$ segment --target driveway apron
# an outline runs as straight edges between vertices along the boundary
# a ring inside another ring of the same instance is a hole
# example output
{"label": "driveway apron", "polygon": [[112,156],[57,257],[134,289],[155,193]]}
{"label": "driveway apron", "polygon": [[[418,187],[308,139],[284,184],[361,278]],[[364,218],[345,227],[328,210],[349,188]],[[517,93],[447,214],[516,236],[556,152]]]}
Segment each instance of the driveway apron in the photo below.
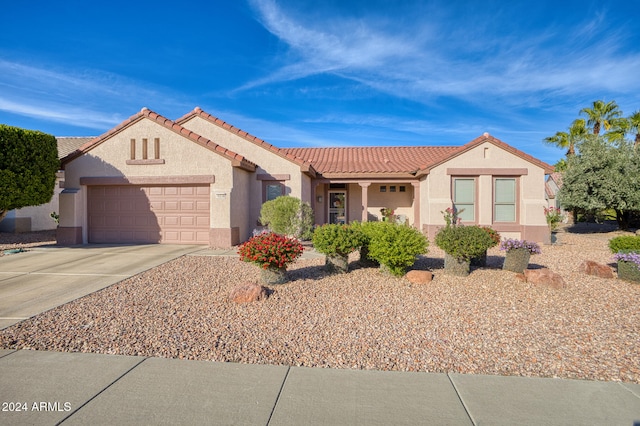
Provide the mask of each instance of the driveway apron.
{"label": "driveway apron", "polygon": [[0,329],[8,327],[30,317],[109,286],[144,271],[189,253],[200,250],[203,246],[189,245],[87,245],[71,247],[48,246],[31,249],[25,252],[7,255],[0,257]]}

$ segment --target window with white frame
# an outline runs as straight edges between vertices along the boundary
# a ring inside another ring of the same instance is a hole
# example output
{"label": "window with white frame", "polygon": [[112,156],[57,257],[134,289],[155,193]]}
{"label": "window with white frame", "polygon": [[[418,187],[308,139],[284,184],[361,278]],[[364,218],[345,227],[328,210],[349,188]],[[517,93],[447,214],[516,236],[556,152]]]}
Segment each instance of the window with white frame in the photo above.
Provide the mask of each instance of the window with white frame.
{"label": "window with white frame", "polygon": [[458,217],[464,222],[475,222],[475,212],[476,182],[475,178],[453,178],[453,200],[454,206],[458,212]]}
{"label": "window with white frame", "polygon": [[496,178],[494,181],[494,222],[516,222],[516,178]]}

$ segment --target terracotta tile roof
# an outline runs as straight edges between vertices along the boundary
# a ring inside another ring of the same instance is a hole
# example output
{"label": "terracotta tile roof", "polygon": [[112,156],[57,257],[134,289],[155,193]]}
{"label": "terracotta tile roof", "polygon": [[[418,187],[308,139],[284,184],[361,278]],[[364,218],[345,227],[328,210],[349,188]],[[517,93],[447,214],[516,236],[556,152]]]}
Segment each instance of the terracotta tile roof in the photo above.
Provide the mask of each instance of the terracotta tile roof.
{"label": "terracotta tile roof", "polygon": [[550,174],[549,178],[552,180],[554,180],[559,189],[560,188],[561,188],[563,183],[562,174],[559,172],[554,172]]}
{"label": "terracotta tile roof", "polygon": [[215,143],[189,130],[184,128],[178,124],[144,107],[140,112],[134,115],[106,133],[85,143],[78,149],[70,153],[61,160],[63,169],[65,164],[94,148],[131,125],[145,118],[149,119],[216,153],[229,159],[234,167],[239,167],[251,171],[255,171],[257,165],[242,156]]}
{"label": "terracotta tile roof", "polygon": [[176,120],[176,123],[182,124],[196,116],[204,119],[224,129],[241,137],[246,140],[255,144],[300,166],[302,171],[315,176],[317,170],[311,164],[311,163],[303,158],[298,157],[263,140],[246,132],[204,111],[200,107],[196,107],[194,110]]}
{"label": "terracotta tile roof", "polygon": [[86,143],[94,139],[94,137],[56,137],[57,141],[58,154],[58,158],[61,159],[65,157],[72,152],[76,150]]}
{"label": "terracotta tile roof", "polygon": [[485,142],[489,142],[544,169],[546,173],[553,172],[553,167],[485,133],[485,134],[460,147],[440,146],[384,147],[354,147],[332,148],[292,148],[285,150],[289,153],[312,163],[316,170],[323,175],[340,174],[383,174],[387,173],[419,175],[428,174],[430,169],[451,159]]}
{"label": "terracotta tile roof", "polygon": [[310,162],[319,173],[324,174],[338,173],[342,174],[383,173],[399,173],[412,174],[429,164],[448,157],[458,147],[437,147],[421,146],[399,147],[343,147],[321,148],[292,148],[286,149],[287,153]]}
{"label": "terracotta tile roof", "polygon": [[562,174],[559,172],[552,172],[549,176],[545,183],[545,191],[547,195],[547,198],[555,198],[557,191],[549,185],[549,181],[554,180],[555,185],[558,189],[562,188]]}

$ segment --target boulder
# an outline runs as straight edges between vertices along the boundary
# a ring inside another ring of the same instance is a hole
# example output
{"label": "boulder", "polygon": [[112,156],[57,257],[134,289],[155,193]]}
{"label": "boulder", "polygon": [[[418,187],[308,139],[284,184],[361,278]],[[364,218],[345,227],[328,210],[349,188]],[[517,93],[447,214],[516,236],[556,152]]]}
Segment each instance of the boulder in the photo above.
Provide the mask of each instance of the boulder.
{"label": "boulder", "polygon": [[232,301],[236,303],[248,303],[263,300],[268,297],[268,289],[256,283],[246,283],[240,285],[233,289],[229,296]]}
{"label": "boulder", "polygon": [[602,278],[615,278],[612,270],[609,266],[595,262],[596,261],[586,260],[581,263],[578,268],[579,272],[589,275],[596,276]]}
{"label": "boulder", "polygon": [[556,289],[561,289],[567,286],[564,280],[559,274],[552,271],[547,268],[543,268],[539,269],[527,269],[523,272],[527,282],[535,285],[539,285],[548,287]]}
{"label": "boulder", "polygon": [[429,271],[419,270],[411,270],[404,276],[408,281],[414,284],[427,284],[431,282],[433,278],[433,273]]}

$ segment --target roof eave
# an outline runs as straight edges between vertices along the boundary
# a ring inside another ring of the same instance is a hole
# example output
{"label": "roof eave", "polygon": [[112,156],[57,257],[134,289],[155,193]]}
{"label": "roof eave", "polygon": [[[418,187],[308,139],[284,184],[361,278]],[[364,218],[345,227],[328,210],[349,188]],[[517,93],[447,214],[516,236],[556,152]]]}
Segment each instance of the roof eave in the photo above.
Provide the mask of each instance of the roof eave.
{"label": "roof eave", "polygon": [[353,172],[349,173],[339,172],[326,172],[321,174],[321,176],[327,179],[342,179],[365,180],[396,179],[401,179],[415,181],[417,176],[412,173],[406,172]]}

